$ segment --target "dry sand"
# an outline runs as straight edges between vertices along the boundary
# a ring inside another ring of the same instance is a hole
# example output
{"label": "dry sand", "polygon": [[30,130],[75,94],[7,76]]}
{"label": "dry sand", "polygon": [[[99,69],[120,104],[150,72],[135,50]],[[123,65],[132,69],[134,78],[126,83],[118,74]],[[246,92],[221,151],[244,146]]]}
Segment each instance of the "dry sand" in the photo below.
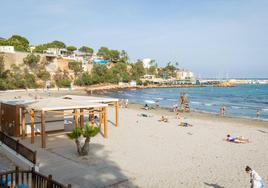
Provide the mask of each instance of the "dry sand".
{"label": "dry sand", "polygon": [[[99,144],[103,145],[102,151],[109,154],[105,156],[116,165],[119,170],[129,178],[129,181],[112,187],[147,187],[151,188],[174,187],[193,187],[236,188],[249,187],[249,178],[244,170],[246,165],[250,166],[254,169],[268,182],[268,122],[235,118],[224,118],[214,115],[199,113],[192,113],[184,115],[186,122],[191,123],[194,127],[179,127],[175,114],[163,109],[145,111],[140,109],[141,105],[130,105],[129,109],[120,109],[120,124],[118,129],[109,123],[109,137],[106,141],[101,135],[92,139],[92,144]],[[247,144],[234,144],[223,141],[227,134],[249,138],[251,142]],[[169,119],[169,123],[158,122],[161,115],[167,115]],[[114,119],[114,111],[112,108],[109,112],[109,118],[113,123]],[[140,112],[152,115],[152,117],[139,117]],[[74,144],[68,146],[74,148]]]}
{"label": "dry sand", "polygon": [[[267,182],[268,180],[268,122],[248,120],[236,118],[223,118],[206,114],[193,113],[186,115],[185,121],[194,125],[191,127],[178,127],[178,121],[174,115],[164,110],[149,111],[141,110],[139,105],[133,105],[128,109],[122,109],[120,116],[121,127],[111,133],[111,140],[107,144],[110,150],[115,152],[114,160],[118,161],[120,167],[135,174],[133,184],[142,187],[226,187],[249,187],[249,177],[244,171],[246,164],[255,169]],[[249,138],[251,142],[247,144],[237,144],[229,143],[223,140],[228,133],[237,136],[243,136]],[[161,115],[169,115],[169,123],[157,122]],[[140,113],[144,113],[153,115],[153,117],[140,117],[136,115]]]}

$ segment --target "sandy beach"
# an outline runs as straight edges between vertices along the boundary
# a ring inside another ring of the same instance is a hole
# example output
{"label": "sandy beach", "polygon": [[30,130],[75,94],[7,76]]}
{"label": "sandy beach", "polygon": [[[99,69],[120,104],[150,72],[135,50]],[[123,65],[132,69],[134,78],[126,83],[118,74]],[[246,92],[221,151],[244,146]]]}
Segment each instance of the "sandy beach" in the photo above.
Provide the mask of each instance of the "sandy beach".
{"label": "sandy beach", "polygon": [[[224,118],[207,114],[193,113],[185,115],[185,121],[193,125],[193,127],[179,127],[178,122],[175,118],[174,114],[162,109],[162,110],[141,111],[140,105],[131,105],[129,109],[122,109],[122,121],[130,123],[121,125],[120,129],[125,129],[127,136],[125,137],[126,143],[122,143],[121,148],[128,148],[127,144],[131,146],[125,153],[134,164],[128,164],[125,168],[135,171],[139,176],[134,180],[135,184],[141,187],[242,187],[249,187],[249,178],[244,171],[245,166],[248,165],[256,169],[267,182],[268,176],[268,164],[267,160],[268,148],[268,123],[266,122],[236,118]],[[246,144],[237,144],[229,143],[223,140],[227,134],[239,136],[243,136],[250,139],[250,143]],[[170,123],[165,123],[156,121],[164,114],[168,116]],[[138,117],[137,113],[151,114],[154,117]]]}
{"label": "sandy beach", "polygon": [[[99,166],[108,160],[112,165],[107,165],[103,169],[116,174],[119,170],[121,175],[127,177],[127,181],[107,181],[106,187],[147,187],[151,188],[164,187],[208,187],[221,188],[225,187],[230,188],[249,187],[249,176],[245,172],[245,166],[248,165],[254,169],[268,182],[268,122],[248,119],[221,117],[214,115],[203,113],[192,112],[188,114],[183,114],[185,122],[192,124],[194,127],[178,127],[179,121],[176,117],[174,112],[170,112],[165,109],[147,110],[140,109],[143,106],[136,104],[130,104],[128,108],[120,109],[120,123],[118,129],[113,125],[114,119],[114,109],[109,109],[109,138],[105,139],[100,135],[92,139],[91,144],[91,150],[88,159],[77,160],[75,154],[75,144],[62,133],[60,141],[64,140],[64,147],[58,141],[56,136],[52,135],[48,135],[48,149],[44,152],[51,152],[51,154],[59,156],[63,155],[63,148],[71,148],[72,156],[77,163],[83,165],[89,169],[93,166]],[[72,183],[74,187],[85,187],[79,183],[83,180],[75,181],[75,177],[71,178],[57,172],[55,166],[55,170],[52,174],[65,183]],[[235,136],[243,136],[249,139],[251,143],[243,144],[238,144],[230,143],[224,140],[227,134]],[[42,154],[43,150],[38,151],[40,163],[40,171],[46,173],[55,164],[42,163]],[[158,121],[162,115],[166,115],[170,119],[168,123]],[[58,96],[67,93],[65,92],[52,94],[52,96]],[[97,179],[103,177],[103,174],[95,174]],[[149,115],[151,117],[145,117],[139,116],[141,113]],[[37,94],[44,97],[48,95],[41,92]],[[86,178],[85,173],[81,178]],[[97,148],[97,145],[102,147]]]}

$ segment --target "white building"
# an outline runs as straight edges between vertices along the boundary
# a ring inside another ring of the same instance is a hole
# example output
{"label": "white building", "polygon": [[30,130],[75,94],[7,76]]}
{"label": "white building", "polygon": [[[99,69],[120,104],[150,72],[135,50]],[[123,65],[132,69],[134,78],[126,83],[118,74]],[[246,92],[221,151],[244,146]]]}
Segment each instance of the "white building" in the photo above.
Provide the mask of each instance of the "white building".
{"label": "white building", "polygon": [[181,69],[183,70],[177,70],[176,73],[176,79],[179,80],[195,80],[195,78],[194,73],[188,70],[187,70]]}
{"label": "white building", "polygon": [[0,46],[0,52],[9,53],[15,53],[14,46]]}
{"label": "white building", "polygon": [[143,67],[149,69],[152,65],[151,64],[152,60],[149,58],[144,58],[146,59],[142,59],[143,65]]}
{"label": "white building", "polygon": [[46,54],[57,56],[67,56],[68,53],[67,49],[63,48],[49,48],[43,52]]}
{"label": "white building", "polygon": [[131,80],[130,85],[130,86],[135,87],[137,86],[137,82],[135,80]]}

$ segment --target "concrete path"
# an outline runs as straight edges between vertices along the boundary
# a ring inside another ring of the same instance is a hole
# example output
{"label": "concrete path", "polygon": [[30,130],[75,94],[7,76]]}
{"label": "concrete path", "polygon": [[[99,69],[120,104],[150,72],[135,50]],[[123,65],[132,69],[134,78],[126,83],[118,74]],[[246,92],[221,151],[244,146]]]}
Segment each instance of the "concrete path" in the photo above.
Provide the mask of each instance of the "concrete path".
{"label": "concrete path", "polygon": [[15,164],[4,155],[0,149],[0,172],[4,172],[12,170],[16,169],[15,168]]}
{"label": "concrete path", "polygon": [[[72,188],[87,187],[134,187],[129,180],[131,176],[130,173],[120,168],[118,164],[111,158],[111,152],[107,144],[112,141],[109,138],[105,140],[101,134],[91,139],[89,156],[84,157],[80,157],[77,155],[76,146],[73,140],[69,139],[66,134],[61,132],[62,133],[49,134],[47,137],[47,148],[45,149],[40,148],[41,145],[40,140],[40,136],[36,136],[35,144],[30,144],[30,137],[20,141],[30,148],[37,151],[37,162],[39,165],[40,172],[47,175],[51,174],[55,180],[65,184],[72,184]],[[109,131],[118,131],[116,127],[112,123],[113,121],[109,123]]]}

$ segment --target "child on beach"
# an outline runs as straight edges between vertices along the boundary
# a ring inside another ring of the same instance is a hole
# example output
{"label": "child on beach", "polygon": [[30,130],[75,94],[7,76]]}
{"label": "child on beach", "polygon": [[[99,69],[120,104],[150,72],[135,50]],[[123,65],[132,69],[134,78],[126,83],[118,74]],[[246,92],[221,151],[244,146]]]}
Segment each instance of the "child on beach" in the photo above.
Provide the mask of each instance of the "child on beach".
{"label": "child on beach", "polygon": [[249,143],[249,139],[247,139],[241,136],[237,137],[233,137],[228,134],[226,140],[226,141],[236,143]]}
{"label": "child on beach", "polygon": [[255,170],[253,170],[248,166],[246,166],[245,171],[250,174],[250,178],[251,188],[262,188],[266,185],[265,184],[263,180]]}
{"label": "child on beach", "polygon": [[149,108],[148,104],[145,104],[144,108],[145,110],[149,110]]}

